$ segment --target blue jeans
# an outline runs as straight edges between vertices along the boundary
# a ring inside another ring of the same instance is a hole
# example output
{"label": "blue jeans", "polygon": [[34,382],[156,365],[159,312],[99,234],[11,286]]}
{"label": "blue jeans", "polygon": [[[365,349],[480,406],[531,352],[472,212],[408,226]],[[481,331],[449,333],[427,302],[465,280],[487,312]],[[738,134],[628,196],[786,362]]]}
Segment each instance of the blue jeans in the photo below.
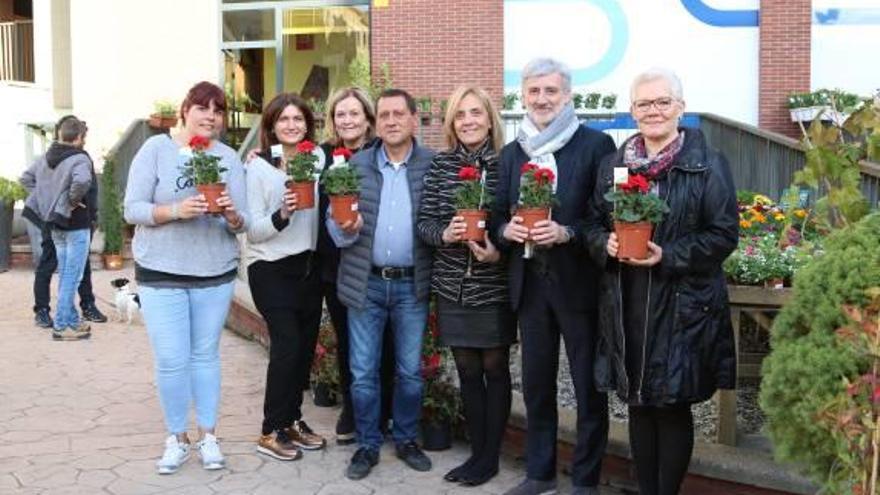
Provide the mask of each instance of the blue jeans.
{"label": "blue jeans", "polygon": [[188,289],[157,288],[140,285],[139,292],[143,315],[154,356],[157,386],[168,433],[177,434],[187,431],[187,419],[190,403],[194,402],[198,426],[205,430],[212,430],[216,424],[220,393],[220,372],[219,339],[227,316],[234,290],[234,281],[219,286]]}
{"label": "blue jeans", "polygon": [[351,393],[354,410],[358,442],[360,446],[378,451],[384,441],[379,429],[381,404],[379,371],[382,354],[383,334],[387,321],[390,317],[394,336],[396,382],[393,397],[392,415],[394,424],[392,435],[397,444],[417,439],[422,397],[422,379],[420,371],[422,338],[425,330],[428,310],[427,301],[417,301],[413,278],[387,281],[371,274],[369,278],[365,303],[362,309],[348,308],[349,334],[349,354],[352,377]]}
{"label": "blue jeans", "polygon": [[89,229],[63,230],[55,228],[51,231],[52,239],[55,247],[59,272],[59,279],[56,315],[54,321],[54,329],[59,330],[66,328],[76,328],[80,322],[80,318],[74,304],[74,298],[84,272],[84,268],[88,257],[91,236]]}

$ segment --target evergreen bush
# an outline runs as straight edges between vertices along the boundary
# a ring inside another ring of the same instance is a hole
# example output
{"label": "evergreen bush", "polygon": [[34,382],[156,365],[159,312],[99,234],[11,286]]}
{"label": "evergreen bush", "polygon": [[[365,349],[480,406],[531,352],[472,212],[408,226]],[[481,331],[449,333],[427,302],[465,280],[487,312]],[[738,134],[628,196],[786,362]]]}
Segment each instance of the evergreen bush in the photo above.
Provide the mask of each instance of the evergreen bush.
{"label": "evergreen bush", "polygon": [[108,254],[121,254],[123,246],[123,234],[124,222],[120,194],[115,178],[115,169],[116,163],[114,157],[106,156],[104,163],[100,186],[99,220],[100,228],[104,235],[105,243],[103,253]]}
{"label": "evergreen bush", "polygon": [[837,458],[838,446],[830,432],[818,421],[820,413],[840,390],[842,379],[859,375],[867,370],[867,360],[836,341],[834,331],[848,322],[841,308],[845,304],[863,306],[868,303],[866,289],[880,284],[880,213],[874,213],[828,237],[825,243],[825,253],[798,271],[794,279],[794,296],[781,310],[774,323],[771,336],[771,354],[764,360],[759,404],[767,417],[767,430],[774,443],[776,455],[780,460],[796,463],[809,475],[821,483],[825,483]]}

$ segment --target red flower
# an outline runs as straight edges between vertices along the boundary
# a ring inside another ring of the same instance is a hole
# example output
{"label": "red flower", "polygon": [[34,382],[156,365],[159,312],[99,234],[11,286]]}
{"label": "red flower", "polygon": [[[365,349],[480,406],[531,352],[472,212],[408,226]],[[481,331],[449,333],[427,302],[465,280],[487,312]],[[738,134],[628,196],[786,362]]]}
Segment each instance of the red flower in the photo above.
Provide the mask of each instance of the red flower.
{"label": "red flower", "polygon": [[476,181],[480,179],[480,174],[477,168],[473,166],[469,165],[467,166],[463,166],[459,171],[458,176],[460,180],[467,181]]}
{"label": "red flower", "polygon": [[344,147],[338,147],[332,151],[332,156],[343,156],[345,160],[347,160],[351,158],[352,154],[352,152],[348,149]]}
{"label": "red flower", "polygon": [[297,153],[310,153],[314,150],[316,146],[312,141],[304,140],[297,144],[296,149]]}
{"label": "red flower", "polygon": [[872,398],[874,404],[880,404],[880,385],[875,385],[874,388]]}
{"label": "red flower", "polygon": [[644,194],[650,190],[650,184],[644,176],[638,174],[636,175],[630,175],[627,182],[619,186],[621,190],[628,193],[637,192]]}
{"label": "red flower", "polygon": [[521,167],[521,175],[523,175],[529,172],[534,171],[539,169],[539,166],[533,163],[528,162]]}
{"label": "red flower", "polygon": [[191,138],[189,142],[189,146],[194,150],[198,151],[202,151],[208,148],[210,144],[210,139],[205,137],[196,135]]}
{"label": "red flower", "polygon": [[541,168],[534,171],[534,178],[536,182],[540,185],[548,184],[552,184],[555,178],[554,172],[548,168]]}

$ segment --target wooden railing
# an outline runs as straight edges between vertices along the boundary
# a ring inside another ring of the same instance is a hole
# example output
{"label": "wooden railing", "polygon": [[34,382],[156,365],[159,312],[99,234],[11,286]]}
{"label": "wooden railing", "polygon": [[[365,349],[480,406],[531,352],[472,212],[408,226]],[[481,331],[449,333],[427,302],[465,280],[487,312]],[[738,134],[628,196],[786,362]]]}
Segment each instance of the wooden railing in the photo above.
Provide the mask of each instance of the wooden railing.
{"label": "wooden railing", "polygon": [[34,57],[33,21],[0,22],[0,81],[12,81],[35,82]]}

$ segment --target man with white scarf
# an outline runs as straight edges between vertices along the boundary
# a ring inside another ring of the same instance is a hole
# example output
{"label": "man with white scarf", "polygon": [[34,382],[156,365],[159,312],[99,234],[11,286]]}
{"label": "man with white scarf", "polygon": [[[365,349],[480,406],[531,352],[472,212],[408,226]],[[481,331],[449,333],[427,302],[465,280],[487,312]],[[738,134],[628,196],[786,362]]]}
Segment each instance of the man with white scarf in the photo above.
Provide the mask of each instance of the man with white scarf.
{"label": "man with white scarf", "polygon": [[[584,242],[588,199],[595,183],[600,159],[616,149],[610,136],[580,125],[571,102],[571,72],[564,64],[550,58],[539,58],[528,63],[522,72],[522,93],[527,112],[516,139],[502,149],[500,160],[500,174],[492,216],[491,233],[498,247],[509,252],[509,281],[511,301],[518,314],[522,343],[523,392],[527,411],[527,472],[525,481],[508,491],[506,495],[530,495],[556,493],[557,383],[560,334],[564,340],[577,402],[577,440],[572,463],[572,493],[597,495],[601,463],[607,441],[608,420],[606,395],[598,393],[593,383],[592,374],[596,330],[597,270],[588,257]],[[551,219],[538,222],[531,231],[522,225],[522,218],[512,215],[519,201],[520,168],[529,162],[554,170],[556,203],[552,209]],[[527,238],[534,248],[524,259]]]}

